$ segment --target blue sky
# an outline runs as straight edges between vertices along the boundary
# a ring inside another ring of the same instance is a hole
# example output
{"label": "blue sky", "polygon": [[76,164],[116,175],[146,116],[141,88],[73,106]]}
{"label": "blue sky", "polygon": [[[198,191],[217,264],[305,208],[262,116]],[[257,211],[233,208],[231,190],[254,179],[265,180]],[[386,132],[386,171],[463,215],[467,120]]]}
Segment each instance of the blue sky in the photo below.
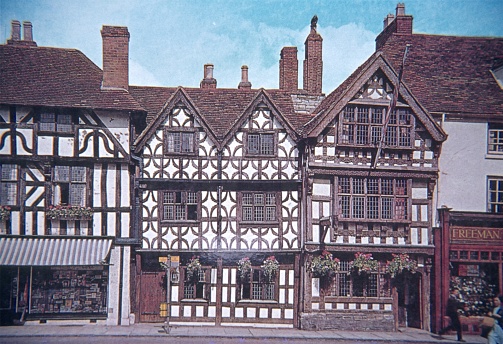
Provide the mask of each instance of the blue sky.
{"label": "blue sky", "polygon": [[[245,64],[249,66],[249,79],[254,87],[278,88],[279,54],[283,46],[298,46],[299,72],[304,58],[304,42],[309,30],[310,20],[315,13],[318,17],[318,31],[323,37],[323,58],[324,62],[323,91],[329,93],[357,68],[375,50],[375,38],[382,29],[384,17],[389,13],[394,13],[398,0],[307,0],[303,1],[255,0],[82,0],[78,1],[58,0],[0,0],[0,41],[3,45],[11,34],[11,20],[32,21],[33,35],[37,45],[79,49],[98,65],[102,67],[102,46],[100,32],[102,25],[114,25],[127,26],[130,33],[130,83],[136,85],[198,87],[203,75],[203,65],[210,62],[215,65],[214,75],[220,87],[236,88],[240,80],[241,66]],[[414,16],[414,32],[419,33],[471,36],[503,36],[503,0],[399,0],[405,2],[406,13]]]}

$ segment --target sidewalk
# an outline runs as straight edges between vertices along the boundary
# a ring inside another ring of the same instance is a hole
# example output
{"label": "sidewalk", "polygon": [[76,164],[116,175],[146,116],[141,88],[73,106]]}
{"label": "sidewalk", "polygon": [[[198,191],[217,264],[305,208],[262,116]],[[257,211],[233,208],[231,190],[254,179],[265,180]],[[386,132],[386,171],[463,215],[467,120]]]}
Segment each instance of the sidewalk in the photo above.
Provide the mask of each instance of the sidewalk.
{"label": "sidewalk", "polygon": [[[426,331],[411,328],[401,329],[397,332],[365,332],[328,330],[322,331],[305,331],[296,329],[278,328],[242,327],[186,326],[173,326],[169,334],[165,333],[161,324],[138,324],[127,326],[81,325],[41,325],[32,326],[12,326],[0,327],[0,338],[15,337],[73,337],[86,337],[93,336],[104,337],[108,336],[121,337],[200,337],[223,338],[248,338],[269,339],[273,338],[292,339],[311,339],[352,340],[356,342],[411,343],[455,343],[455,334],[444,336],[445,340],[439,340],[432,334]],[[467,343],[486,343],[486,339],[476,335],[463,335]]]}

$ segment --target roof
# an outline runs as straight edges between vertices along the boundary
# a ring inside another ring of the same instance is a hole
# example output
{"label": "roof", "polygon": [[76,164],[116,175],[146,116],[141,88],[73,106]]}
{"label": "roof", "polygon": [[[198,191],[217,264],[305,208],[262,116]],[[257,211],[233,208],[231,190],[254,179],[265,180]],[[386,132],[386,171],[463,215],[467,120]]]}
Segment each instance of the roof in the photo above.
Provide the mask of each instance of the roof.
{"label": "roof", "polygon": [[[147,110],[147,125],[156,119],[161,112],[165,104],[175,93],[178,89],[182,89],[189,99],[192,104],[198,111],[215,135],[218,140],[223,140],[224,138],[255,98],[260,90],[227,89],[223,88],[210,89],[192,88],[154,87],[130,86],[129,91],[142,107]],[[295,131],[300,130],[302,126],[310,117],[311,115],[295,113],[292,98],[289,92],[278,90],[266,90],[267,94],[274,103],[275,106]]]}
{"label": "roof", "polygon": [[381,49],[387,59],[397,71],[401,63],[406,43],[410,45],[402,79],[422,105],[431,113],[449,113],[477,115],[503,115],[503,92],[491,72],[498,57],[503,56],[503,38],[465,37],[417,34],[407,35],[394,34],[390,36]]}
{"label": "roof", "polygon": [[101,109],[141,111],[143,110],[126,90],[116,89],[101,89],[101,85],[103,73],[99,68],[81,52],[77,50],[46,47],[36,47],[7,45],[0,45],[0,103],[33,106],[75,107]]}

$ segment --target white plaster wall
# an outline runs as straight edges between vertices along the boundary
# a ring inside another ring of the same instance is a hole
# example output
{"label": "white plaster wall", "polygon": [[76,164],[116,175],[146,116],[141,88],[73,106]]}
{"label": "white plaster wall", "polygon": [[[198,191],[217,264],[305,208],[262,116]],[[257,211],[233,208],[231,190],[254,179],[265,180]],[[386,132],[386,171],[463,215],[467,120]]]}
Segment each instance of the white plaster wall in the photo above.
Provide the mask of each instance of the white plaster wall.
{"label": "white plaster wall", "polygon": [[117,325],[118,321],[119,313],[118,315],[119,307],[119,280],[120,272],[119,274],[121,256],[119,247],[112,247],[110,254],[109,276],[108,289],[108,298],[107,307],[108,305],[107,325]]}
{"label": "white plaster wall", "polygon": [[439,162],[440,171],[435,204],[437,209],[444,205],[457,211],[470,211],[485,212],[487,208],[487,176],[503,176],[503,159],[497,159],[487,158],[487,123],[447,122],[442,126],[448,135],[448,139],[443,144]]}

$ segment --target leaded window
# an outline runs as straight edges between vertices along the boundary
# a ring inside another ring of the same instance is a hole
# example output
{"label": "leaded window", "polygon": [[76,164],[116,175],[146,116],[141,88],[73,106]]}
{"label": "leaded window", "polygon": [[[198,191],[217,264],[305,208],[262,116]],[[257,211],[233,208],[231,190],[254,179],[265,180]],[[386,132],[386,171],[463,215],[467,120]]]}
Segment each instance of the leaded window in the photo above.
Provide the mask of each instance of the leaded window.
{"label": "leaded window", "polygon": [[54,205],[68,205],[86,207],[87,182],[87,168],[80,166],[55,166],[53,175]]}
{"label": "leaded window", "polygon": [[389,286],[385,283],[386,279],[386,275],[379,271],[363,274],[351,273],[350,265],[350,261],[341,261],[339,269],[335,275],[330,294],[331,296],[344,297],[379,297],[380,295],[389,296],[390,293]]}
{"label": "leaded window", "polygon": [[503,177],[488,177],[488,211],[492,213],[503,213]]}
{"label": "leaded window", "polygon": [[272,133],[247,133],[247,154],[251,155],[270,156],[275,155],[274,134]]}
{"label": "leaded window", "polygon": [[408,220],[409,214],[408,210],[409,198],[406,179],[380,178],[348,177],[339,177],[338,197],[340,218],[347,219],[392,220]]}
{"label": "leaded window", "polygon": [[184,282],[183,289],[183,295],[184,299],[203,299],[208,300],[210,295],[210,280],[209,276],[210,272],[210,269],[199,269],[196,277],[191,280],[186,278]]}
{"label": "leaded window", "polygon": [[39,131],[47,131],[68,132],[72,132],[73,129],[72,124],[72,116],[69,114],[59,114],[48,112],[40,114],[39,127]]}
{"label": "leaded window", "polygon": [[276,197],[277,197],[276,193],[258,192],[242,192],[242,221],[259,222],[263,222],[276,221],[277,217],[276,213],[277,211]]}
{"label": "leaded window", "polygon": [[181,191],[162,191],[161,196],[162,206],[161,204],[162,213],[161,218],[165,221],[198,221],[198,211],[199,197],[197,192]]}
{"label": "leaded window", "polygon": [[18,205],[18,179],[19,181],[18,172],[18,166],[11,164],[3,164],[0,166],[1,172],[1,179],[0,202],[1,205]]}
{"label": "leaded window", "polygon": [[240,289],[240,299],[261,300],[276,300],[276,285],[275,281],[268,281],[265,277],[262,272],[259,268],[253,268],[251,274],[251,278],[241,284]]}
{"label": "leaded window", "polygon": [[195,154],[195,133],[192,131],[166,131],[165,148],[165,154]]}

